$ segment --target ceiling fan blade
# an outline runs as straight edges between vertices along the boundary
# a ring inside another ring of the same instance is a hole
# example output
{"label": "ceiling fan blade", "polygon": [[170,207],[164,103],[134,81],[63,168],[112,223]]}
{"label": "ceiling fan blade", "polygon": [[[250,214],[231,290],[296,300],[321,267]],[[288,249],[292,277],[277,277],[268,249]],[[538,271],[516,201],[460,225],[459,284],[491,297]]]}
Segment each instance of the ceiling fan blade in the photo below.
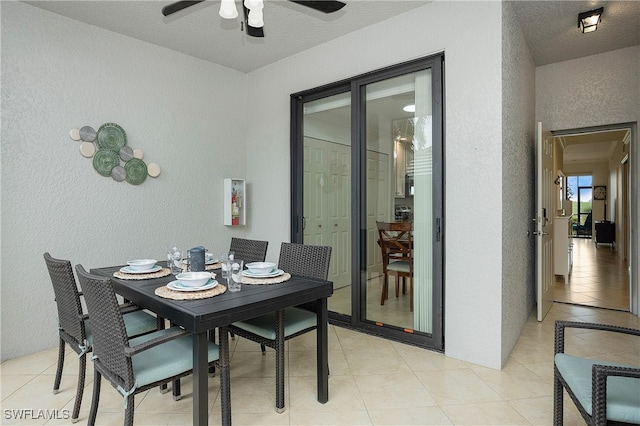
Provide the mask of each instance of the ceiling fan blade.
{"label": "ceiling fan blade", "polygon": [[249,20],[248,16],[249,14],[249,9],[245,6],[243,4],[244,14],[244,19],[246,31],[247,35],[254,37],[264,37],[264,27],[253,27],[248,24]]}
{"label": "ceiling fan blade", "polygon": [[162,13],[164,16],[168,16],[172,14],[182,10],[186,8],[204,1],[205,0],[196,0],[192,1],[179,1],[168,5],[162,8]]}
{"label": "ceiling fan blade", "polygon": [[347,4],[340,1],[326,0],[289,0],[289,1],[326,13],[332,13],[337,11],[343,8]]}

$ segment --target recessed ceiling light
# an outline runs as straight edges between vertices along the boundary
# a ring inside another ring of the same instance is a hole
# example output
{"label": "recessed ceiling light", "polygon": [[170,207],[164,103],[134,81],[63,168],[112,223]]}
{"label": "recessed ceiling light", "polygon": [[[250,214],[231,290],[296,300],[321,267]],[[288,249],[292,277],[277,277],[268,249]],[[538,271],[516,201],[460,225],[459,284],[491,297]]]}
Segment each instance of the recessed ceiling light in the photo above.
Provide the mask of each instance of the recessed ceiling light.
{"label": "recessed ceiling light", "polygon": [[415,104],[408,104],[403,107],[403,111],[412,113],[415,112]]}

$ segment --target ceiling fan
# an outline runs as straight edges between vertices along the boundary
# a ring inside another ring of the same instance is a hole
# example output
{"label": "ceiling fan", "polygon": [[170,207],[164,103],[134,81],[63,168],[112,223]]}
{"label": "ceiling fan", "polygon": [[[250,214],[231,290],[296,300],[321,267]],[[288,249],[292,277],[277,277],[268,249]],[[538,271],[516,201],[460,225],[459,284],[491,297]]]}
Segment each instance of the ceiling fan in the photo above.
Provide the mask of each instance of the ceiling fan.
{"label": "ceiling fan", "polygon": [[[244,22],[246,22],[247,34],[253,37],[264,37],[264,25],[262,11],[264,5],[262,0],[243,0]],[[333,13],[343,8],[346,4],[340,1],[328,0],[287,0],[299,4],[324,13]],[[189,7],[202,2],[206,0],[192,0],[190,1],[178,1],[163,7],[162,12],[163,16],[168,16]],[[225,19],[233,19],[237,17],[238,13],[236,9],[235,0],[221,0],[220,16]]]}

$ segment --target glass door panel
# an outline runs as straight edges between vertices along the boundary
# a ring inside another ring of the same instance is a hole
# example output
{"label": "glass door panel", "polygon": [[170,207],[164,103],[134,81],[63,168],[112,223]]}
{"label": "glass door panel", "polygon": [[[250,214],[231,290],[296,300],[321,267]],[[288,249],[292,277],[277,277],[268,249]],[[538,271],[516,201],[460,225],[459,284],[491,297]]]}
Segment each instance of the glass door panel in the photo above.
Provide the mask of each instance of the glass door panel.
{"label": "glass door panel", "polygon": [[[366,294],[365,317],[367,321],[403,329],[431,333],[432,329],[433,259],[432,246],[433,212],[432,147],[432,121],[431,70],[428,69],[368,84],[364,87],[366,119],[365,151],[366,233],[366,272],[362,290]],[[406,261],[393,254],[390,261],[384,262],[378,229],[378,222],[389,223],[405,222],[413,224],[412,261]]]}
{"label": "glass door panel", "polygon": [[351,316],[351,177],[350,168],[351,156],[350,93],[344,93],[305,103],[303,109],[303,139],[304,143],[303,166],[303,244],[322,245],[331,245],[332,251],[329,279],[334,282],[334,294],[328,301],[328,310]]}

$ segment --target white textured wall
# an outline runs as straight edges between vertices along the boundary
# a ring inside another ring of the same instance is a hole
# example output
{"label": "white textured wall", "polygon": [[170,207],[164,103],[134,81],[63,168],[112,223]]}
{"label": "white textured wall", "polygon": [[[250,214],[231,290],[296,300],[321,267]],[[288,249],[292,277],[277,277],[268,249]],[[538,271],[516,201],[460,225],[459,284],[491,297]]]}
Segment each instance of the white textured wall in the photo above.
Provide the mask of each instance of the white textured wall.
{"label": "white textured wall", "polygon": [[535,137],[534,133],[535,103],[535,67],[523,35],[512,11],[513,3],[507,1],[503,4],[502,67],[503,94],[502,125],[502,256],[502,364],[506,362],[535,303],[535,236],[526,232],[534,230],[532,219],[535,211]]}
{"label": "white textured wall", "polygon": [[[56,346],[56,310],[51,286],[42,255],[45,251],[89,268],[123,263],[137,256],[163,258],[166,245],[173,244],[188,247],[202,244],[218,252],[229,245],[231,235],[242,235],[248,230],[227,228],[222,225],[222,178],[245,176],[245,114],[237,113],[245,109],[247,75],[55,15],[19,2],[1,2],[2,111],[1,156],[2,223],[1,293],[2,360]],[[69,129],[86,125],[97,127],[106,122],[116,122],[126,130],[130,145],[144,149],[146,161],[160,163],[162,174],[137,186],[103,177],[93,170],[91,161],[79,155],[78,144],[70,139]]]}
{"label": "white textured wall", "polygon": [[502,154],[501,7],[499,2],[435,2],[255,71],[249,75],[249,90],[254,95],[248,115],[256,118],[247,136],[247,176],[254,184],[254,199],[257,204],[267,206],[252,218],[255,234],[259,228],[263,238],[274,240],[289,233],[289,98],[283,95],[309,89],[393,64],[441,51],[445,51],[446,141],[446,282],[445,319],[446,355],[496,368],[501,366],[501,323],[502,263],[501,230]]}
{"label": "white textured wall", "polygon": [[[572,129],[621,123],[636,123],[640,123],[640,45],[587,57],[543,66],[536,69],[536,119],[544,122],[546,127],[552,130]],[[638,215],[640,211],[640,150],[637,133],[631,143],[631,158],[630,162],[632,170],[631,180],[632,202],[631,226],[637,229],[639,225]],[[632,283],[632,305],[637,315],[640,311],[640,294],[636,275],[636,284]],[[636,249],[635,257],[631,257],[632,268],[639,269],[638,250],[640,250],[640,232],[636,232],[631,243]]]}
{"label": "white textured wall", "polygon": [[640,120],[640,45],[578,59],[543,66],[536,68],[536,119],[542,121],[549,130],[573,129],[619,123],[634,122]]}

